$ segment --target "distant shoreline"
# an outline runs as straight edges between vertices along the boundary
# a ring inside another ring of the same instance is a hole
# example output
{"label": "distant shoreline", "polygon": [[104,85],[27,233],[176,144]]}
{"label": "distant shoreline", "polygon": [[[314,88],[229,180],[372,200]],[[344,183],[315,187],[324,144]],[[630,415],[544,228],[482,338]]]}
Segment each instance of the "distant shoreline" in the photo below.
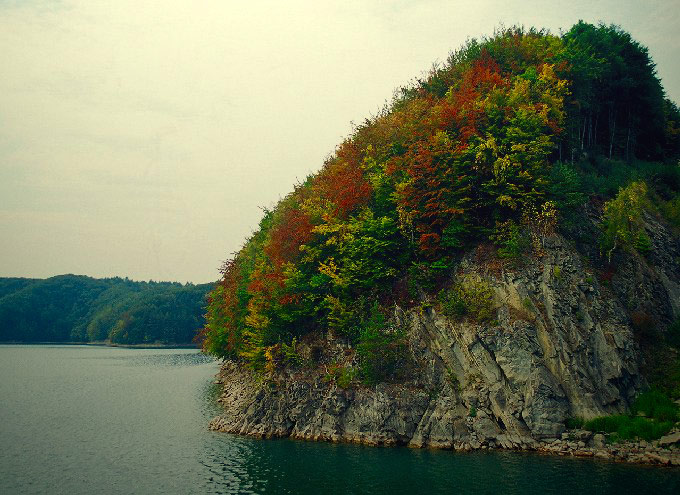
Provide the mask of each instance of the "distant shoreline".
{"label": "distant shoreline", "polygon": [[10,341],[4,342],[0,341],[0,345],[45,345],[84,346],[109,347],[117,347],[135,349],[201,349],[197,346],[192,344],[120,344],[104,342],[32,342]]}

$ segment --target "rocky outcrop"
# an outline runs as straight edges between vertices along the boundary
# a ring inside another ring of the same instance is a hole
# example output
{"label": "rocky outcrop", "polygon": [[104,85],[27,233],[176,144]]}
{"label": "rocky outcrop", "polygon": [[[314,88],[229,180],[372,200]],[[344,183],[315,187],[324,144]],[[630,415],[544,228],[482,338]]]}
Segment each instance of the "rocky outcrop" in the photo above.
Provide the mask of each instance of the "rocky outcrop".
{"label": "rocky outcrop", "polygon": [[301,439],[356,442],[365,444],[464,449],[479,448],[528,448],[550,451],[555,440],[561,441],[567,417],[587,418],[625,411],[645,382],[639,372],[640,354],[633,333],[630,298],[632,293],[642,301],[661,301],[656,317],[660,322],[678,318],[678,241],[657,223],[648,229],[654,245],[654,264],[638,255],[619,255],[624,275],[604,283],[587,264],[582,252],[558,234],[545,239],[542,253],[518,269],[508,270],[479,261],[479,253],[470,253],[459,265],[460,273],[474,273],[488,282],[494,293],[495,319],[481,325],[471,319],[449,319],[429,304],[407,310],[395,306],[391,324],[406,329],[412,364],[407,380],[370,387],[352,386],[344,389],[325,379],[324,367],[333,359],[352,353],[337,342],[325,341],[325,350],[314,369],[282,370],[264,381],[232,363],[224,363],[218,378],[224,390],[220,400],[226,411],[210,423],[214,430],[264,437],[288,436]]}

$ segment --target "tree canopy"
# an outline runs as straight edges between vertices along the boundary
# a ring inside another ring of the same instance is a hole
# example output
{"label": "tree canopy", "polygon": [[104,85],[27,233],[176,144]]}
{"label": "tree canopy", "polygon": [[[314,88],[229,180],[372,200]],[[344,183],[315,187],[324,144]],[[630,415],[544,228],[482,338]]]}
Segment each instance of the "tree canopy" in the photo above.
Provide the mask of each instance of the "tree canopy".
{"label": "tree canopy", "polygon": [[[486,38],[470,40],[427,77],[397,91],[392,102],[340,144],[318,173],[311,175],[264,215],[257,231],[222,269],[222,278],[209,297],[207,321],[202,334],[204,349],[220,357],[244,360],[256,367],[264,366],[266,349],[310,332],[333,331],[357,343],[368,321],[375,321],[376,302],[414,299],[418,292],[432,287],[432,280],[446,273],[464,250],[490,238],[510,254],[521,230],[529,224],[533,232],[548,232],[591,194],[599,194],[612,167],[642,171],[639,160],[655,160],[676,163],[680,150],[678,107],[666,98],[647,50],[619,27],[579,22],[560,37],[537,29],[509,28]],[[607,182],[613,193],[627,182],[615,183]]]}

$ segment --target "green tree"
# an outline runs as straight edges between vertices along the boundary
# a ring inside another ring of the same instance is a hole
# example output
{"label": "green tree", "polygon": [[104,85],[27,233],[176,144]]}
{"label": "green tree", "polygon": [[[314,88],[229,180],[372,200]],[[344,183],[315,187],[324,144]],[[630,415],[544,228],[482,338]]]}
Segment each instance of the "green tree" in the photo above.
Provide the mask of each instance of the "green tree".
{"label": "green tree", "polygon": [[620,189],[616,197],[605,204],[602,228],[601,249],[607,253],[607,258],[611,262],[611,255],[616,248],[633,248],[645,234],[642,216],[644,209],[648,206],[647,191],[647,185],[643,182],[634,182],[624,188]]}

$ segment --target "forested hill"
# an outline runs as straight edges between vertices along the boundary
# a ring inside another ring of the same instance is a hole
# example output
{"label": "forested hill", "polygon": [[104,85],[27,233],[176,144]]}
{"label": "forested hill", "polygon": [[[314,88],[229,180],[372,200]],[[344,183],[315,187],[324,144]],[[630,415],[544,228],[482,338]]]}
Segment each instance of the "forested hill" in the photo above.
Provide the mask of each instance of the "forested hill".
{"label": "forested hill", "polygon": [[120,278],[99,279],[76,275],[61,275],[46,279],[0,278],[0,342],[95,342],[107,341],[120,344],[174,344],[191,343],[196,333],[204,324],[205,300],[207,292],[212,288],[212,284],[193,285],[168,282],[138,282]]}
{"label": "forested hill", "polygon": [[508,270],[541,256],[544,239],[558,232],[572,239],[592,217],[598,217],[599,233],[581,237],[594,245],[589,263],[607,276],[617,268],[608,264],[617,251],[648,253],[652,243],[642,227],[642,215],[653,214],[669,224],[680,225],[680,174],[678,163],[680,144],[680,111],[666,96],[647,49],[619,27],[580,22],[559,36],[542,30],[514,28],[499,31],[491,37],[470,40],[427,76],[396,92],[393,102],[358,128],[315,173],[301,183],[262,218],[258,230],[223,268],[223,277],[211,295],[203,348],[216,355],[239,360],[258,370],[279,363],[281,351],[305,338],[331,334],[346,339],[359,355],[361,377],[370,381],[378,378],[370,363],[390,361],[379,353],[397,338],[384,323],[395,303],[401,308],[421,304],[470,316],[479,302],[470,281],[456,279],[462,255],[480,247],[486,259]]}

